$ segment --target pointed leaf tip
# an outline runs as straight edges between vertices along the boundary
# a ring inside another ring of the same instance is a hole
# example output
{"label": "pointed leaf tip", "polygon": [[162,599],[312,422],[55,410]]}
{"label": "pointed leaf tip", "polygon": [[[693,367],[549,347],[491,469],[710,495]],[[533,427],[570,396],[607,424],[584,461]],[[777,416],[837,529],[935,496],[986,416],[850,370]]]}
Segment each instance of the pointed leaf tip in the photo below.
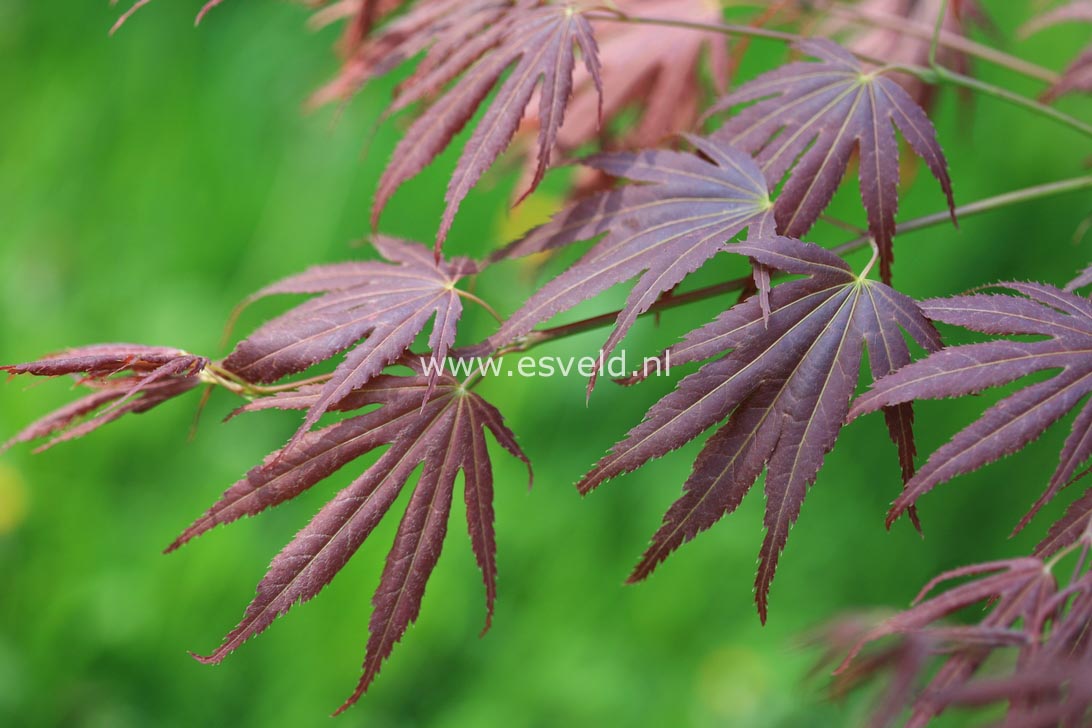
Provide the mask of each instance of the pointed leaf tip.
{"label": "pointed leaf tip", "polygon": [[[242,620],[210,656],[193,656],[205,664],[217,662],[247,640],[266,630],[279,615],[316,595],[339,572],[384,517],[415,470],[423,464],[375,595],[363,674],[356,690],[338,711],[348,708],[364,693],[420,610],[427,582],[437,562],[445,537],[454,486],[460,470],[463,474],[468,530],[486,589],[486,629],[492,622],[496,585],[492,474],[485,433],[488,429],[500,445],[526,463],[526,459],[498,411],[475,394],[464,392],[456,379],[444,373],[430,390],[422,359],[412,358],[402,361],[414,371],[412,376],[381,375],[354,391],[351,399],[339,402],[338,408],[380,407],[301,436],[296,445],[278,451],[231,488],[171,546],[179,545],[217,525],[256,513],[290,499],[369,451],[386,447],[377,461],[331,500],[273,560]],[[321,387],[307,387],[304,391],[281,393],[273,407],[308,409],[321,394]],[[422,392],[427,392],[425,409],[421,409]]]}
{"label": "pointed leaf tip", "polygon": [[[766,180],[749,156],[723,143],[691,135],[688,139],[701,153],[655,150],[594,155],[584,161],[589,167],[636,184],[615,187],[571,204],[548,222],[494,256],[495,260],[525,256],[596,238],[603,237],[582,259],[533,295],[488,341],[501,347],[532,331],[534,327],[619,283],[636,279],[625,305],[601,351],[604,359],[617,349],[637,318],[691,273],[725,249],[724,243],[750,226],[761,226],[768,215]],[[593,388],[598,379],[593,374],[589,382]]]}
{"label": "pointed leaf tip", "polygon": [[861,287],[857,275],[835,254],[812,244],[778,237],[729,245],[731,251],[751,258],[759,265],[808,277],[771,287],[767,317],[758,296],[748,298],[690,334],[669,351],[673,366],[712,359],[649,410],[642,421],[576,484],[582,494],[608,480],[641,467],[717,427],[697,457],[681,497],[669,509],[651,544],[630,576],[630,582],[646,578],[669,554],[736,509],[762,472],[766,469],[766,528],[755,585],[755,605],[764,624],[768,614],[769,591],[781,553],[808,491],[845,422],[865,346],[873,376],[879,378],[911,359],[903,331],[931,346],[933,329],[916,303],[879,282]]}
{"label": "pointed leaf tip", "polygon": [[350,263],[317,267],[264,289],[259,295],[282,293],[321,294],[267,323],[240,343],[224,361],[224,366],[236,375],[255,383],[271,383],[345,351],[349,351],[308,409],[303,423],[290,444],[295,446],[326,412],[398,360],[431,320],[433,324],[429,342],[433,356],[442,361],[453,344],[463,304],[452,283],[462,276],[463,260],[438,263],[423,245],[377,235],[373,243],[389,262]]}
{"label": "pointed leaf tip", "polygon": [[[852,416],[917,400],[964,396],[1013,382],[1038,372],[1055,371],[1054,377],[1027,385],[986,410],[979,419],[959,432],[929,457],[924,465],[908,480],[904,492],[897,498],[887,516],[888,527],[935,486],[984,466],[1025,447],[1092,392],[1092,364],[1085,353],[1092,339],[1092,306],[1086,298],[1043,284],[1012,282],[999,285],[1023,296],[978,293],[928,301],[922,306],[929,318],[987,334],[1036,336],[1032,341],[1001,339],[942,349],[881,379],[854,404]],[[1042,495],[1021,521],[1023,525],[1060,490],[1092,454],[1092,438],[1088,434],[1092,405],[1083,405],[1066,440],[1058,467]]]}
{"label": "pointed leaf tip", "polygon": [[947,163],[929,117],[897,82],[880,74],[867,73],[856,58],[830,40],[811,39],[797,45],[797,49],[816,58],[819,62],[794,61],[748,82],[719,102],[714,110],[725,111],[745,104],[712,135],[753,155],[773,188],[787,177],[774,206],[778,232],[797,239],[808,232],[832,200],[855,152],[859,154],[859,188],[867,214],[869,232],[880,249],[881,280],[890,284],[899,185],[899,149],[895,135],[896,127],[941,185],[955,223],[955,209]]}

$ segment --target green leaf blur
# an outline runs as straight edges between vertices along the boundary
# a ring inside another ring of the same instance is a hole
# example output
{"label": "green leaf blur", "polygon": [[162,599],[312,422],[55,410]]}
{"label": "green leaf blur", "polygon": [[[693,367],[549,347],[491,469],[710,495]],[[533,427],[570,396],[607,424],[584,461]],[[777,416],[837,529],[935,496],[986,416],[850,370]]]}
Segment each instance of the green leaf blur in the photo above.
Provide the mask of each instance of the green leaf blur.
{"label": "green leaf blur", "polygon": [[[485,381],[479,390],[502,410],[536,468],[536,488],[528,493],[521,464],[495,458],[499,597],[493,629],[481,640],[483,589],[467,541],[453,526],[420,615],[366,697],[338,721],[350,726],[856,726],[867,707],[867,696],[831,706],[821,679],[807,678],[816,654],[799,647],[802,634],[844,609],[905,604],[928,578],[955,565],[1026,554],[1075,493],[1066,493],[1013,541],[1007,534],[1050,477],[1066,427],[1056,427],[1022,453],[957,481],[921,501],[924,541],[904,521],[886,533],[882,517],[899,488],[898,460],[876,416],[852,424],[828,459],[782,559],[768,626],[761,629],[750,601],[755,545],[761,535],[762,495],[752,492],[738,513],[680,551],[646,585],[621,585],[689,471],[698,442],[582,500],[571,485],[670,385],[662,380],[627,390],[603,383],[585,408],[583,380],[572,378]],[[106,33],[117,14],[105,0],[65,4],[3,0],[0,20],[0,362],[23,361],[60,348],[103,341],[134,341],[222,357],[221,326],[236,303],[260,286],[314,264],[372,255],[352,243],[365,235],[374,185],[404,126],[398,118],[376,127],[395,79],[383,79],[344,107],[303,113],[303,100],[335,71],[334,32],[307,33],[303,8],[289,3],[224,2],[194,31],[194,2],[153,2],[111,39]],[[397,520],[385,522],[332,585],[215,668],[198,665],[186,651],[209,651],[238,620],[269,560],[353,473],[345,472],[284,507],[213,532],[168,557],[159,552],[241,474],[288,438],[298,423],[292,414],[253,415],[219,424],[236,402],[218,392],[188,441],[198,397],[192,395],[37,457],[21,447],[0,458],[0,726],[305,726],[321,724],[356,685],[372,596]],[[895,283],[915,298],[946,295],[1010,277],[1064,283],[1092,258],[1092,239],[1074,246],[1073,233],[1092,210],[1079,194],[1023,205],[896,239]],[[935,115],[959,203],[1078,174],[1090,151],[1074,132],[987,98],[965,104],[946,92]],[[463,205],[446,247],[449,253],[478,254],[501,245],[514,228],[507,209],[516,173],[491,172]],[[390,201],[383,230],[430,243],[441,217],[444,187],[457,155],[450,150]],[[25,384],[0,386],[0,439],[72,397],[64,383]],[[625,344],[634,355],[650,355],[730,302],[717,299],[640,321]],[[961,401],[918,404],[919,452],[927,455],[1003,393]],[[1052,69],[1063,67],[1087,34],[1077,26],[1009,44]],[[511,313],[535,280],[516,266],[511,275],[484,276],[477,294]],[[944,204],[920,168],[901,202],[900,220],[936,211]],[[991,3],[1005,38],[1012,38],[1030,3]],[[553,344],[549,354],[591,354],[604,336],[596,332]],[[1036,85],[980,62],[982,77],[1033,96]],[[831,215],[864,222],[852,183],[835,200]],[[622,304],[625,294],[615,289],[566,316],[571,320]],[[757,45],[747,70],[782,57],[779,45]],[[529,206],[563,190],[565,171],[554,171]],[[280,309],[263,302],[240,321],[240,333]],[[1059,107],[1087,119],[1089,100],[1067,97]],[[468,337],[490,334],[488,318],[467,316]],[[820,225],[809,239],[840,243],[845,234]],[[940,724],[964,725],[957,713]]]}

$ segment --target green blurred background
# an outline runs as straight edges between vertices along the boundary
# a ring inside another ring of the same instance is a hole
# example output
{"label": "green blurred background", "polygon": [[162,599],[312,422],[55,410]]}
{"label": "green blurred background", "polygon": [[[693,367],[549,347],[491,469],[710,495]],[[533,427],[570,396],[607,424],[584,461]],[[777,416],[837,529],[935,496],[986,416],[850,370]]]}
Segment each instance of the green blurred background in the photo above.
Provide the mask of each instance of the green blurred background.
{"label": "green blurred background", "polygon": [[[881,517],[898,488],[897,464],[877,416],[847,427],[805,505],[773,587],[771,623],[760,628],[750,597],[761,530],[762,495],[754,491],[738,512],[680,552],[643,586],[623,587],[624,578],[684,481],[698,442],[581,500],[570,484],[671,385],[657,380],[630,391],[602,385],[585,409],[583,380],[486,381],[479,390],[502,409],[536,467],[536,488],[528,493],[523,466],[496,451],[500,600],[493,630],[480,640],[483,592],[456,505],[443,559],[430,583],[421,614],[367,696],[339,724],[391,726],[687,725],[766,726],[855,725],[867,706],[867,695],[837,706],[825,702],[823,681],[806,677],[816,655],[799,647],[800,635],[846,608],[905,605],[925,579],[950,566],[1026,553],[1069,497],[1049,508],[1023,536],[1006,540],[1012,526],[1045,483],[1065,433],[1059,426],[1018,456],[939,489],[920,504],[927,536],[923,541],[903,521],[886,533]],[[345,107],[303,114],[302,100],[335,71],[335,31],[305,32],[306,11],[292,3],[227,2],[193,31],[195,3],[159,1],[141,12],[113,39],[106,34],[117,13],[103,0],[65,4],[2,0],[0,12],[0,361],[25,360],[66,346],[111,341],[171,345],[219,357],[222,321],[246,293],[313,263],[372,255],[359,246],[375,181],[404,123],[380,120],[394,78],[377,83]],[[196,395],[37,456],[20,447],[0,458],[0,725],[39,726],[321,726],[357,682],[374,588],[404,500],[331,586],[215,668],[198,665],[185,651],[208,651],[235,624],[270,558],[358,468],[353,466],[289,505],[210,534],[167,558],[159,551],[225,488],[290,434],[297,420],[281,413],[217,422],[236,403],[218,392],[190,441]],[[917,297],[951,294],[985,282],[1016,277],[1062,283],[1092,256],[1092,244],[1074,245],[1073,233],[1092,205],[1079,194],[1009,209],[897,240],[899,288]],[[936,115],[960,202],[1079,174],[1092,149],[1073,132],[987,98],[965,107],[945,92]],[[552,204],[565,182],[563,170],[512,220],[505,209],[517,171],[510,165],[492,173],[468,199],[453,231],[450,249],[473,255],[491,248]],[[453,152],[401,190],[384,217],[384,231],[428,241],[436,228]],[[0,386],[0,439],[74,395],[64,382]],[[632,355],[643,356],[713,316],[728,299],[694,305],[639,324],[627,343]],[[919,448],[929,453],[998,397],[920,405]],[[1060,67],[1088,36],[1079,26],[1005,45],[1050,67]],[[510,312],[535,280],[535,271],[517,265],[481,280],[477,293]],[[944,204],[935,183],[921,173],[903,197],[901,219],[935,211]],[[1029,11],[1023,2],[986,3],[1007,38]],[[541,351],[560,355],[591,353],[606,335],[597,331]],[[836,216],[863,220],[852,184],[834,203]],[[615,290],[564,318],[570,320],[620,304],[626,291]],[[490,332],[490,320],[473,311],[461,331],[467,343]],[[1032,94],[1038,88],[980,63],[982,76]],[[244,329],[279,310],[280,302],[265,302],[243,317]],[[732,262],[714,261],[694,283],[735,272]],[[1067,99],[1060,106],[1086,118],[1092,109],[1085,99]],[[758,45],[749,67],[768,62],[780,48]],[[846,234],[818,229],[813,238],[834,244]]]}

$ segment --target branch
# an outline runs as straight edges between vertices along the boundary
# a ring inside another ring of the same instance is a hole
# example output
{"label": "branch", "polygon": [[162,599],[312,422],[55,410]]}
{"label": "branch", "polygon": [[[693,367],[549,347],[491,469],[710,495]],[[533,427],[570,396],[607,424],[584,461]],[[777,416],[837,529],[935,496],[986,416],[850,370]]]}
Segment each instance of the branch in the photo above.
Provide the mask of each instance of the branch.
{"label": "branch", "polygon": [[[798,34],[745,25],[692,21],[670,18],[628,15],[620,11],[611,10],[589,11],[585,16],[589,21],[598,21],[619,22],[631,24],[681,28],[705,32],[714,32],[726,35],[770,40],[791,44],[807,38]],[[888,60],[847,49],[856,57],[864,61],[878,65],[886,65]]]}
{"label": "branch", "polygon": [[[934,85],[942,83],[958,86],[1005,101],[1063,124],[1092,138],[1092,126],[1051,107],[1008,90],[958,73],[939,65],[934,68],[912,65],[890,65],[883,59],[850,50],[860,60],[883,66],[885,70],[902,72]],[[626,15],[620,12],[593,12],[586,14],[589,20],[608,21],[685,28],[707,32],[718,32],[726,35],[759,38],[789,43],[805,40],[805,37],[797,34],[738,25],[680,20],[676,19]]]}
{"label": "branch", "polygon": [[[1028,202],[1064,193],[1092,189],[1092,175],[1069,179],[1030,187],[1002,194],[957,207],[956,213],[959,218],[965,218],[1019,203]],[[528,350],[548,342],[613,325],[621,311],[612,311],[571,323],[531,332],[517,341],[492,353],[497,357]],[[305,385],[322,383],[331,377],[326,374],[303,380],[268,386],[260,386],[246,381],[224,368],[217,362],[209,364],[202,373],[202,379],[208,384],[222,387],[244,398],[251,399],[293,390]],[[658,313],[747,288],[754,282],[751,276],[744,276],[680,294],[664,295],[640,316]],[[951,216],[950,211],[946,210],[897,224],[896,234],[906,234],[947,222]],[[872,244],[871,236],[863,235],[833,248],[833,252],[843,256]]]}
{"label": "branch", "polygon": [[946,83],[964,88],[1005,101],[1061,123],[1074,129],[1086,136],[1092,137],[1092,125],[1059,111],[1052,107],[1006,89],[953,71],[939,65],[932,69],[912,66],[891,69],[910,73],[929,83]]}
{"label": "branch", "polygon": [[[1060,194],[1092,188],[1092,175],[1088,175],[1013,191],[957,207],[956,214],[961,219],[1019,203],[1032,201]],[[547,342],[571,336],[613,324],[621,311],[614,311],[568,324],[532,332],[513,345],[497,352],[497,355],[526,351]],[[646,316],[747,288],[753,281],[752,276],[745,276],[694,290],[686,293],[662,297],[641,315]],[[950,221],[952,213],[946,210],[911,220],[896,226],[896,235],[917,231]],[[836,253],[843,256],[869,245],[873,242],[869,236],[861,236],[831,249]]]}
{"label": "branch", "polygon": [[[939,46],[990,62],[996,65],[1053,86],[1060,79],[1059,75],[1052,71],[1009,54],[976,42],[958,34],[941,29],[936,39]],[[830,14],[860,25],[870,26],[893,31],[927,41],[934,39],[934,29],[874,8],[849,6],[837,3],[827,8]]]}
{"label": "branch", "polygon": [[[1092,188],[1092,175],[1088,175],[1030,187],[1006,193],[957,207],[956,213],[959,219],[1006,207],[1013,204],[1032,201],[1060,194]],[[903,234],[927,228],[950,220],[950,212],[947,210],[911,220],[897,226],[896,233]],[[861,246],[867,241],[868,237],[861,237],[835,248],[835,252],[842,254]]]}
{"label": "branch", "polygon": [[773,30],[756,26],[684,20],[683,19],[630,15],[617,8],[596,8],[584,15],[590,21],[612,21],[643,25],[651,25],[717,32],[724,34],[771,40],[787,43],[791,43],[803,39],[800,35],[788,32]]}

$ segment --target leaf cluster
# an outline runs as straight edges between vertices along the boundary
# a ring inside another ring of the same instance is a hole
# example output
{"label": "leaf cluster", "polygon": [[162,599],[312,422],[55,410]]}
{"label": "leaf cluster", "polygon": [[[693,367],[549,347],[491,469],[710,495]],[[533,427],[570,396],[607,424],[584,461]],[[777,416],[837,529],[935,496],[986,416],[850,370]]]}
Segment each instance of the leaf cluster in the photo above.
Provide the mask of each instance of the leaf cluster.
{"label": "leaf cluster", "polygon": [[[574,0],[343,0],[317,3],[317,24],[344,22],[341,71],[313,100],[347,99],[374,78],[413,63],[386,113],[414,115],[376,186],[371,213],[372,245],[382,258],[315,267],[264,288],[245,302],[276,295],[308,297],[244,337],[222,361],[165,348],[118,344],[86,347],[3,369],[13,375],[70,376],[91,393],[26,428],[8,443],[77,438],[125,414],[145,412],[200,385],[221,388],[248,400],[238,411],[297,410],[302,422],[292,439],[243,476],[169,546],[168,552],[218,526],[287,502],[344,468],[356,474],[276,556],[239,624],[203,662],[218,662],[295,605],[314,597],[364,544],[410,482],[414,483],[374,597],[361,680],[342,710],[361,697],[422,607],[426,584],[441,554],[457,482],[463,483],[468,535],[486,587],[487,628],[494,614],[498,573],[489,439],[530,467],[500,411],[473,390],[487,370],[460,379],[445,368],[450,358],[499,358],[588,328],[611,325],[599,356],[618,350],[640,317],[735,289],[741,298],[661,353],[675,365],[699,365],[576,482],[584,494],[708,434],[684,484],[629,579],[641,582],[680,546],[734,511],[763,474],[766,506],[754,595],[761,621],[768,618],[771,586],[791,528],[844,426],[861,415],[882,410],[902,478],[886,523],[908,514],[918,528],[917,503],[933,487],[1022,449],[1071,410],[1078,410],[1054,473],[1018,529],[1067,486],[1082,480],[1092,450],[1092,303],[1076,291],[1092,282],[1089,270],[1065,288],[1020,281],[920,302],[899,291],[893,278],[899,204],[908,166],[919,159],[939,185],[943,211],[920,226],[958,217],[949,166],[927,110],[940,82],[980,90],[990,87],[966,76],[973,54],[1025,71],[1028,63],[978,46],[965,33],[989,21],[976,3],[778,3],[735,27],[702,0],[622,0],[606,8]],[[840,670],[842,687],[887,669],[895,678],[878,710],[877,724],[889,724],[910,703],[909,725],[924,725],[948,705],[1007,701],[1012,725],[1083,724],[1092,703],[1087,629],[1092,623],[1092,584],[1084,560],[1092,541],[1092,490],[1087,490],[1050,528],[1033,556],[958,569],[937,580],[974,578],[933,597],[931,583],[912,609],[872,625],[846,621],[830,631],[831,641],[850,652]],[[520,201],[537,188],[550,168],[591,146],[573,196],[550,220],[480,261],[444,254],[458,208],[508,149],[527,157]],[[512,260],[571,247],[584,250],[577,260],[526,296],[484,341],[460,342],[458,325],[479,276],[504,274]],[[398,189],[461,141],[432,246],[389,237],[373,229]],[[966,396],[1052,371],[1000,401],[917,466],[913,402]],[[807,240],[853,172],[865,216],[859,239],[834,249]],[[727,44],[727,36],[784,41],[791,51],[786,62],[740,83],[733,77],[747,46]],[[543,329],[549,321],[621,283],[630,286],[623,309],[573,324]],[[1090,88],[1087,49],[1042,94],[1043,103]],[[693,272],[707,266],[725,270],[734,260],[750,266],[749,277],[679,294]],[[1074,0],[1031,20],[1025,32],[1092,18],[1087,0]],[[992,652],[1016,649],[1016,666],[1006,678],[977,678]],[[989,340],[945,348],[936,324],[977,331]],[[1068,586],[1059,588],[1052,571],[1058,560],[1077,551],[1081,558]],[[953,626],[941,620],[980,603],[989,609],[975,626]],[[1018,95],[1013,102],[1080,129],[1083,122]],[[858,271],[840,255],[867,244],[874,258]],[[766,27],[786,19],[844,42]],[[938,655],[945,658],[924,690],[918,685]],[[845,39],[845,17],[867,26]],[[1033,189],[994,206],[1044,193]],[[641,374],[623,380],[640,393]],[[900,43],[874,43],[892,32]]]}

